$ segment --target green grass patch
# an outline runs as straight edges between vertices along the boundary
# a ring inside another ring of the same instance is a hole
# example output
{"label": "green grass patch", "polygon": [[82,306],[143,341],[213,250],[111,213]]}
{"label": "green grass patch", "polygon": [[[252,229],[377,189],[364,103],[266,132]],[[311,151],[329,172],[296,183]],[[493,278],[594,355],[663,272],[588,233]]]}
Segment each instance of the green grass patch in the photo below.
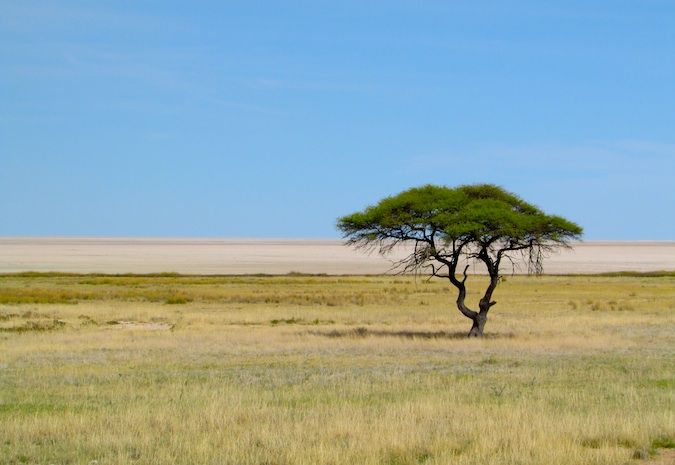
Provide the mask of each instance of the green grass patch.
{"label": "green grass patch", "polygon": [[651,447],[654,449],[660,449],[664,448],[667,449],[671,449],[675,448],[675,439],[672,437],[666,436],[662,436],[655,439],[651,441]]}

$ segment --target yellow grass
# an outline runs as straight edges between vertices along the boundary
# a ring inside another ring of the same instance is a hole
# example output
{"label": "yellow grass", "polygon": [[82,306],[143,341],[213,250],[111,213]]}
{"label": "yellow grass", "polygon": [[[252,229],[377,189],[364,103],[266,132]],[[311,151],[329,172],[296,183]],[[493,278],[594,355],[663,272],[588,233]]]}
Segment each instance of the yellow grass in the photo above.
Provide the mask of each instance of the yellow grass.
{"label": "yellow grass", "polygon": [[[400,277],[333,277],[27,276],[0,275],[0,464],[322,464],[624,464],[674,445],[675,423],[675,279],[671,277],[510,277],[498,288],[484,340],[465,339],[470,324],[453,306],[454,292],[443,282]],[[484,278],[473,277],[470,298],[475,301]]]}

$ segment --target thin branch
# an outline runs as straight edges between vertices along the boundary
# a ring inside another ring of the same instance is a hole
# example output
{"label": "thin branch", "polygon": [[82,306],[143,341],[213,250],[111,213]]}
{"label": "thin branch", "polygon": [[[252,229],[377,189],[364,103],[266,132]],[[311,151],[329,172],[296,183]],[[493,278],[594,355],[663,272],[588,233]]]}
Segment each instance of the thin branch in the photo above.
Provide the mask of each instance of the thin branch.
{"label": "thin branch", "polygon": [[463,272],[463,278],[461,282],[464,284],[468,278],[467,271],[470,266],[471,265],[467,264],[464,269]]}

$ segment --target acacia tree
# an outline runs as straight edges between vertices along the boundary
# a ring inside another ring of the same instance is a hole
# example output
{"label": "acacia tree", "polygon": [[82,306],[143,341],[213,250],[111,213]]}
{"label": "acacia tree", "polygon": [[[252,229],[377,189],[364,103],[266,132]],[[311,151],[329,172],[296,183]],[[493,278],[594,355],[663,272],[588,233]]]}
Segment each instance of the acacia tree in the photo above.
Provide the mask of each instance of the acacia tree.
{"label": "acacia tree", "polygon": [[[546,253],[561,247],[569,247],[570,240],[581,238],[582,228],[576,224],[559,216],[549,215],[515,195],[495,185],[480,184],[459,186],[455,188],[431,185],[414,188],[386,198],[362,211],[339,218],[337,226],[351,246],[377,250],[385,256],[398,245],[405,243],[414,245],[410,254],[394,264],[393,269],[400,273],[426,273],[432,276],[448,279],[457,290],[457,309],[473,323],[468,336],[482,337],[490,308],[496,304],[492,299],[493,293],[500,280],[500,269],[506,260],[516,267],[517,258],[524,258],[530,273],[542,273],[542,260]],[[469,308],[465,302],[467,274],[470,262],[483,263],[490,280],[478,305],[478,311]],[[460,263],[464,265],[461,275],[457,271]]]}

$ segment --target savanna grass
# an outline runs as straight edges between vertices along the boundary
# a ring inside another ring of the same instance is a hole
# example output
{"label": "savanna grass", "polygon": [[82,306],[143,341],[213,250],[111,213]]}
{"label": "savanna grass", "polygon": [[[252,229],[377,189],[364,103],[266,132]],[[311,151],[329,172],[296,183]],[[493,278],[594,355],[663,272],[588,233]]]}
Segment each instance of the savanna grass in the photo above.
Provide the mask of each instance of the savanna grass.
{"label": "savanna grass", "polygon": [[[0,464],[225,464],[494,464],[553,465],[646,463],[673,445],[675,434],[675,280],[671,277],[510,277],[499,286],[484,340],[465,339],[470,323],[453,308],[454,295],[446,283],[405,277],[264,276],[220,277],[161,275],[148,276],[58,275],[23,274],[0,277]],[[476,300],[484,278],[471,277],[470,299]]]}

